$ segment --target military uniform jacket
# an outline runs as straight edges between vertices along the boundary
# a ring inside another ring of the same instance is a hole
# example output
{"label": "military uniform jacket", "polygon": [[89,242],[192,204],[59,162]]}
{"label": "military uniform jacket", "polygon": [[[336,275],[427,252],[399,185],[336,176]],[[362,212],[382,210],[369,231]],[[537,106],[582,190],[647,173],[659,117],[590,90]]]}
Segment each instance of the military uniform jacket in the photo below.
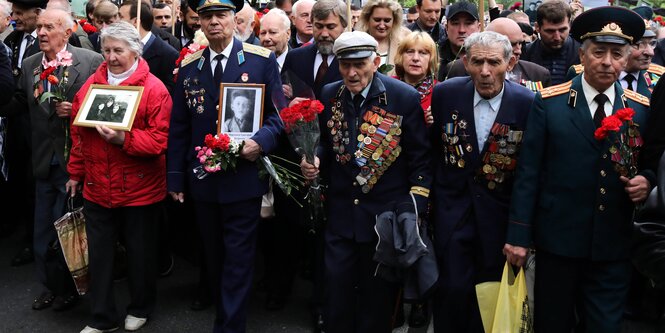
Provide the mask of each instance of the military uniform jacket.
{"label": "military uniform jacket", "polygon": [[[515,65],[512,74],[519,75],[520,80],[520,84],[535,92],[536,92],[551,85],[551,80],[549,71],[545,68],[537,64],[520,59]],[[448,64],[449,68],[447,78],[448,79],[455,77],[468,76],[466,70],[462,61],[457,61]]]}
{"label": "military uniform jacket", "polygon": [[[258,175],[257,164],[239,157],[235,172],[230,170],[214,173],[201,180],[195,177],[192,169],[200,165],[196,157],[195,147],[204,145],[204,137],[208,134],[216,134],[220,91],[220,84],[214,82],[209,60],[210,50],[206,48],[187,62],[183,61],[178,73],[173,99],[174,104],[171,117],[167,158],[167,183],[169,191],[184,192],[186,180],[190,182],[190,190],[194,200],[208,202],[229,203],[259,197],[266,193],[268,189],[267,179],[260,179]],[[234,38],[232,50],[223,73],[222,82],[265,84],[263,119],[262,127],[251,138],[260,145],[264,153],[269,153],[276,147],[282,128],[278,115],[271,101],[271,96],[283,97],[277,64],[274,54],[263,48],[241,42]]]}
{"label": "military uniform jacket", "polygon": [[[321,131],[321,170],[324,183],[328,185],[326,196],[326,205],[329,231],[340,236],[360,242],[370,242],[376,239],[374,228],[376,215],[390,209],[390,203],[415,202],[419,214],[423,214],[426,210],[431,181],[429,145],[426,127],[422,117],[423,111],[420,105],[420,97],[416,90],[407,84],[377,73],[374,77],[366,99],[362,105],[360,114],[355,114],[350,92],[343,86],[343,80],[326,85],[322,92],[322,101],[325,107],[319,118]],[[385,170],[378,166],[377,179],[361,172],[370,166],[377,167],[369,159],[388,165]],[[379,146],[378,150],[372,150],[365,155],[359,153],[359,140],[364,138],[370,138],[366,147]],[[369,184],[376,180],[375,184],[365,193],[368,188],[362,180],[364,174],[369,180]],[[356,156],[367,157],[367,164],[360,166]],[[369,134],[372,126],[377,134]],[[388,126],[397,122],[400,126]],[[380,136],[382,132],[392,135]],[[343,111],[343,119],[338,118]]]}
{"label": "military uniform jacket", "polygon": [[[627,195],[611,160],[609,139],[600,141],[594,138],[595,126],[582,88],[581,75],[572,80],[544,90],[537,94],[530,112],[517,170],[511,205],[507,243],[524,247],[532,246],[557,255],[595,260],[616,260],[628,258],[629,244],[632,226],[632,215],[634,206]],[[648,99],[631,91],[624,92],[619,83],[613,83],[616,96],[613,104],[614,112],[627,106],[635,110],[634,121],[640,125],[640,132],[644,133],[648,110]]]}
{"label": "military uniform jacket", "polygon": [[508,219],[509,204],[515,168],[520,152],[521,141],[526,127],[527,117],[534,98],[534,93],[515,83],[505,80],[501,105],[484,147],[478,147],[473,105],[475,88],[470,77],[461,77],[447,80],[433,89],[432,111],[435,122],[431,127],[432,131],[430,136],[434,153],[434,181],[432,187],[432,219],[435,230],[436,243],[443,247],[459,223],[465,223],[469,214],[473,214],[474,219],[479,226],[481,241],[490,248],[501,249],[505,241],[504,237]]}
{"label": "military uniform jacket", "polygon": [[[642,95],[650,98],[653,90],[658,81],[662,75],[665,71],[665,67],[652,63],[647,70],[640,70],[638,75],[637,82],[637,92]],[[566,75],[566,80],[572,80],[576,76],[580,74],[584,71],[584,66],[580,64],[578,65],[574,65],[570,67]]]}

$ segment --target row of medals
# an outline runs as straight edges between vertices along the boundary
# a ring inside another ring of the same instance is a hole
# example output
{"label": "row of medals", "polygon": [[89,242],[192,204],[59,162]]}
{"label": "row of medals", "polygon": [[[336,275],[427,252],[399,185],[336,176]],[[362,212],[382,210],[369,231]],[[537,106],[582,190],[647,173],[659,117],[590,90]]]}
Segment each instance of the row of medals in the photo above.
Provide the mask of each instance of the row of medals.
{"label": "row of medals", "polygon": [[365,115],[364,120],[367,120],[360,127],[360,133],[357,138],[358,144],[358,148],[354,154],[357,162],[361,170],[356,179],[361,186],[362,193],[368,193],[378,180],[388,168],[397,158],[401,152],[401,146],[399,146],[400,136],[402,132],[400,127],[401,117],[395,117],[388,131],[377,146],[375,150],[363,149],[366,146],[372,143],[372,136],[381,136],[381,134],[376,135],[378,126],[384,121],[384,117],[369,110]]}
{"label": "row of medals", "polygon": [[[487,187],[492,190],[496,188],[497,184],[501,184],[509,177],[511,172],[515,169],[517,161],[512,156],[518,151],[518,144],[522,138],[522,131],[511,131],[507,125],[500,125],[496,124],[493,126],[499,126],[499,129],[493,129],[488,140],[488,149],[483,158],[484,165],[481,170],[488,182]],[[497,130],[502,132],[499,134],[495,133]]]}
{"label": "row of medals", "polygon": [[332,115],[331,119],[327,121],[327,127],[329,128],[333,143],[333,150],[335,153],[335,160],[341,164],[344,164],[351,160],[351,156],[347,151],[346,153],[345,145],[349,143],[349,138],[348,123],[344,119],[341,107],[341,99],[339,97],[333,104],[331,108]]}
{"label": "row of medals", "polygon": [[[204,101],[205,87],[198,90],[194,89],[190,90],[185,89],[184,91],[187,107],[196,109],[197,114],[203,113],[204,109],[203,105]],[[190,80],[195,85],[199,84],[198,78],[189,78],[189,77],[183,80],[183,86],[187,89],[190,85]]]}
{"label": "row of medals", "polygon": [[[454,122],[444,125],[442,133],[442,138],[443,142],[448,144],[445,148],[444,161],[446,164],[455,165],[460,168],[465,168],[466,163],[463,157],[465,152],[470,153],[473,151],[473,147],[471,143],[467,142],[464,144],[458,144],[460,140],[460,137],[467,138],[466,130],[468,126],[467,120],[462,119],[458,121],[458,113],[453,113],[451,117]],[[459,136],[457,132],[458,127],[462,132]]]}

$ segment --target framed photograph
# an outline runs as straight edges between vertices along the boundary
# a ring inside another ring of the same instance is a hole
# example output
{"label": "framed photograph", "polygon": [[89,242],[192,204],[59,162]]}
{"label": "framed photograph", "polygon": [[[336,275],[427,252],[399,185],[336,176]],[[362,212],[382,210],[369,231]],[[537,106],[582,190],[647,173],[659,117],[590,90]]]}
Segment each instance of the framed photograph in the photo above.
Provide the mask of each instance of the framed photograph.
{"label": "framed photograph", "polygon": [[95,127],[95,125],[105,125],[112,129],[119,130],[130,131],[132,126],[144,88],[137,86],[118,86],[102,85],[92,84],[89,88],[79,111],[73,123],[74,125],[86,127]]}
{"label": "framed photograph", "polygon": [[237,140],[241,140],[249,138],[257,132],[262,125],[263,107],[265,88],[265,84],[252,84],[222,83],[220,91],[218,122],[217,133],[224,133]]}

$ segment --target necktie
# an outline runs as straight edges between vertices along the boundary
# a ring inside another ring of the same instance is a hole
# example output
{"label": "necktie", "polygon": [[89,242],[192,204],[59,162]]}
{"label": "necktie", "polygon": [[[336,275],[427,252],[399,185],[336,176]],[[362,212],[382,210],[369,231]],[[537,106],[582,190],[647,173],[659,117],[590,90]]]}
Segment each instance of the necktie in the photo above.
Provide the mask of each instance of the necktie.
{"label": "necktie", "polygon": [[624,79],[627,83],[627,89],[632,91],[634,90],[632,84],[635,80],[635,77],[631,74],[629,74],[625,76]]}
{"label": "necktie", "polygon": [[361,105],[364,99],[364,98],[361,94],[357,94],[357,95],[353,97],[354,110],[355,110],[357,114],[360,114],[361,109]]}
{"label": "necktie", "polygon": [[223,71],[222,63],[221,62],[224,57],[224,55],[222,54],[218,54],[220,55],[215,56],[213,60],[217,61],[213,76],[214,82],[215,83],[217,84],[221,82]]}
{"label": "necktie", "polygon": [[594,101],[599,104],[594,114],[593,120],[597,128],[601,126],[602,120],[606,117],[604,107],[605,103],[608,101],[608,97],[604,94],[601,93],[594,97]]}
{"label": "necktie", "polygon": [[319,86],[323,83],[323,79],[328,69],[328,64],[327,59],[328,55],[324,55],[322,54],[321,56],[323,60],[317,71],[314,84],[316,85],[314,86]]}

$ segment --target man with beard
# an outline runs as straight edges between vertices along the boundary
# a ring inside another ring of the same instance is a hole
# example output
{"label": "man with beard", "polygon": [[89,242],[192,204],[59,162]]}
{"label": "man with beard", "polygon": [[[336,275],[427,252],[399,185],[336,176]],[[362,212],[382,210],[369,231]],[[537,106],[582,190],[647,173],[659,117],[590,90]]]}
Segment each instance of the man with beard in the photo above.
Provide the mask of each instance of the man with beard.
{"label": "man with beard", "polygon": [[236,27],[235,36],[240,40],[246,43],[257,45],[261,45],[261,43],[254,33],[255,23],[255,18],[256,12],[248,3],[236,15]]}
{"label": "man with beard", "polygon": [[[288,53],[283,70],[283,78],[286,74],[285,81],[290,79],[291,84],[291,92],[296,94],[288,97],[304,97],[299,92],[299,87],[294,83],[297,81],[313,90],[314,96],[305,97],[320,99],[323,86],[329,83],[342,80],[337,59],[333,52],[333,46],[335,41],[350,23],[347,16],[346,5],[341,0],[318,0],[311,9],[311,21],[313,25],[313,34],[314,44],[309,45],[294,49]],[[316,329],[320,329],[323,324],[322,313],[322,308],[324,288],[323,277],[323,242],[322,233],[318,232],[310,244],[312,256],[306,260],[311,261],[314,284],[313,296],[311,303]],[[294,7],[294,12],[300,12],[302,8],[299,1]],[[296,156],[296,162],[300,158]]]}
{"label": "man with beard", "polygon": [[556,0],[554,1],[548,1],[539,6],[537,10],[537,20],[535,28],[540,38],[529,45],[522,57],[523,60],[531,61],[544,67],[549,70],[553,84],[559,84],[565,81],[566,73],[570,66],[580,63],[578,52],[580,44],[569,36],[572,11],[571,7],[564,0]]}
{"label": "man with beard", "polygon": [[177,22],[175,28],[175,37],[179,39],[181,43],[182,48],[189,46],[192,42],[194,37],[195,32],[201,28],[199,17],[195,10],[189,7],[188,2],[186,1],[181,4],[180,10],[182,21]]}
{"label": "man with beard", "polygon": [[299,0],[293,5],[291,14],[292,28],[291,39],[289,43],[292,48],[300,48],[303,44],[312,42],[313,38],[312,36],[313,32],[312,21],[310,13],[315,2],[314,0]]}

